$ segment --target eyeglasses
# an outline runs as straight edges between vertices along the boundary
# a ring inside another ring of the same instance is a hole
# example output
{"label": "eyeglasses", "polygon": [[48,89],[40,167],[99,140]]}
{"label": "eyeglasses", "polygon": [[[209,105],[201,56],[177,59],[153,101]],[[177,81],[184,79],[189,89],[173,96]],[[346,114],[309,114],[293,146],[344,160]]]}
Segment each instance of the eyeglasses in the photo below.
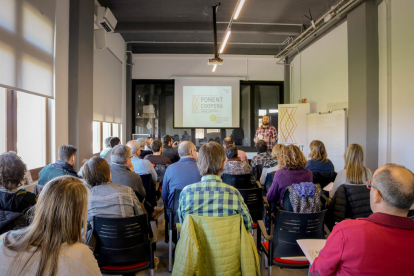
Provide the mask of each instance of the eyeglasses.
{"label": "eyeglasses", "polygon": [[377,188],[372,185],[372,180],[368,180],[367,182],[366,180],[366,187],[369,189],[373,188],[371,187]]}

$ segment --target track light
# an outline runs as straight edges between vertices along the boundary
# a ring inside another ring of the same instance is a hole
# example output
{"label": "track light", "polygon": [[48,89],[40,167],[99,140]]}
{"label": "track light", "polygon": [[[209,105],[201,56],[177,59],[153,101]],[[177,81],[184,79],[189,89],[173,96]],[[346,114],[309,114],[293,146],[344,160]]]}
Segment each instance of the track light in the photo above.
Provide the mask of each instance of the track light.
{"label": "track light", "polygon": [[225,37],[221,46],[219,53],[223,53],[225,47],[231,33],[231,29],[228,29]]}
{"label": "track light", "polygon": [[238,6],[234,16],[233,19],[237,19],[239,15],[245,1],[246,0],[239,0]]}
{"label": "track light", "polygon": [[212,72],[216,72],[215,71],[217,67],[217,65],[214,65],[212,71]]}

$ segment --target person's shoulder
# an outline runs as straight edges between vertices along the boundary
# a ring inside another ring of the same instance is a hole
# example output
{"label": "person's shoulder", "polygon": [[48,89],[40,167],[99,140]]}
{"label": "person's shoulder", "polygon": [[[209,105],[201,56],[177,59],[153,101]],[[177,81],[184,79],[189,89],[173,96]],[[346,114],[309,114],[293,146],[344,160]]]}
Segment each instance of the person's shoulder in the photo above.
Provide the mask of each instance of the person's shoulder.
{"label": "person's shoulder", "polygon": [[341,230],[343,233],[347,233],[348,231],[352,231],[352,235],[354,235],[363,230],[369,225],[373,225],[375,224],[367,220],[362,220],[356,219],[358,220],[352,219],[346,219],[337,224],[334,228],[335,228],[336,226],[337,230]]}
{"label": "person's shoulder", "polygon": [[[97,267],[97,263],[95,258],[90,248],[86,245],[82,243],[78,242],[77,243],[70,245],[66,243],[62,244],[59,255],[68,258],[73,261],[86,267],[86,269],[90,272],[91,272],[89,268],[96,265]],[[80,267],[76,267],[76,269],[83,269]]]}

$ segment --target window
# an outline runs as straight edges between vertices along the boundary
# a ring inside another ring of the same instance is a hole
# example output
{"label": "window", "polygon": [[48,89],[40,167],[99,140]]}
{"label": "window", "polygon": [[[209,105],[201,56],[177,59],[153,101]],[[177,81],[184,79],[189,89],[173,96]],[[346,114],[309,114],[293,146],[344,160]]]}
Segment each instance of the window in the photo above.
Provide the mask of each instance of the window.
{"label": "window", "polygon": [[120,138],[119,135],[119,124],[115,123],[112,123],[112,136]]}
{"label": "window", "polygon": [[[93,124],[93,153],[99,153],[101,150],[101,136],[100,138],[101,132],[100,133],[101,128],[101,123],[99,122],[94,121]],[[105,146],[104,144],[103,146]]]}
{"label": "window", "polygon": [[6,89],[0,87],[0,153],[6,152]]}
{"label": "window", "polygon": [[104,140],[108,137],[113,136],[111,132],[112,128],[111,127],[111,123],[103,122],[102,125],[102,144],[104,148],[105,146],[105,142]]}

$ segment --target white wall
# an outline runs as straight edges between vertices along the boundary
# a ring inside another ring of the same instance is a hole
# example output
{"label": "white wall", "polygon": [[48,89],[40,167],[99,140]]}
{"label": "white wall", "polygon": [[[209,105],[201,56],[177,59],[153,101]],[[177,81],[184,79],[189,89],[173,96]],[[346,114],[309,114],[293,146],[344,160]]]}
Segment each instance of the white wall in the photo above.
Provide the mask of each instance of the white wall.
{"label": "white wall", "polygon": [[291,67],[291,103],[298,103],[298,100],[306,98],[311,107],[311,113],[329,111],[328,106],[337,103],[336,106],[343,107],[347,107],[348,97],[348,67],[347,22],[345,21],[327,34],[322,37],[300,53],[293,59]]}
{"label": "white wall", "polygon": [[[414,145],[413,141],[414,133],[414,95],[413,91],[414,59],[413,53],[414,45],[414,30],[412,27],[414,20],[412,13],[414,9],[414,1],[410,0],[391,0],[391,22],[391,34],[387,33],[387,22],[386,20],[387,4],[384,0],[379,7],[380,77],[380,91],[379,106],[380,120],[379,151],[379,167],[387,162],[397,163],[405,166],[414,171]],[[387,47],[388,38],[390,43],[391,49]],[[391,78],[386,78],[389,71]]]}
{"label": "white wall", "polygon": [[169,79],[173,76],[239,76],[246,77],[246,80],[284,81],[284,67],[275,63],[278,61],[271,56],[243,56],[221,55],[220,57],[224,60],[224,64],[217,67],[216,72],[212,72],[213,66],[207,66],[208,59],[214,58],[213,55],[161,55],[137,54],[133,56],[133,62],[132,79]]}

